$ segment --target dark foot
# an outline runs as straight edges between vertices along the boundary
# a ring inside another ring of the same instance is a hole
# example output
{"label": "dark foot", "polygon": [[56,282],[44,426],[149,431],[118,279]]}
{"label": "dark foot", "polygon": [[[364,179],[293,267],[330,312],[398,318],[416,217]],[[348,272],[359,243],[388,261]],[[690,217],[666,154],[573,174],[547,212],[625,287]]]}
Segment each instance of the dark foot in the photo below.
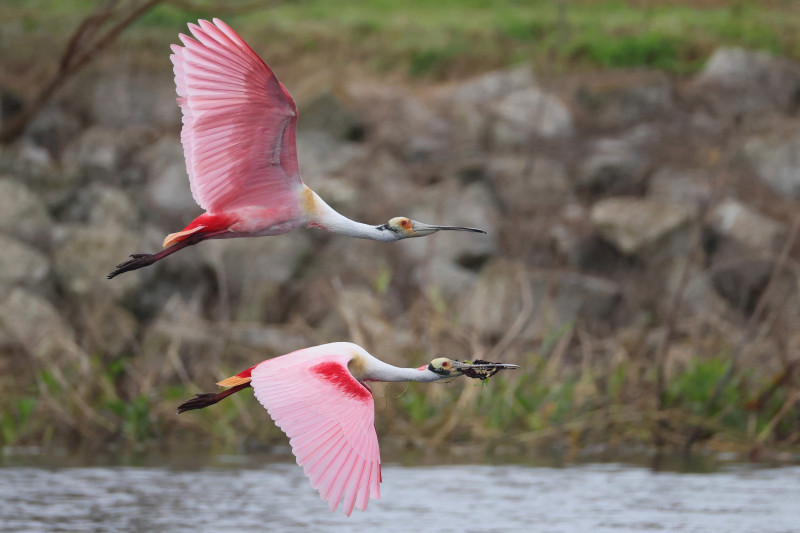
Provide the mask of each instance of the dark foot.
{"label": "dark foot", "polygon": [[129,259],[117,265],[116,269],[107,276],[109,280],[122,273],[145,267],[150,265],[158,260],[157,254],[132,254]]}
{"label": "dark foot", "polygon": [[210,405],[217,403],[223,396],[218,393],[205,393],[201,394],[197,394],[192,398],[182,403],[178,407],[178,414],[191,410],[201,409]]}

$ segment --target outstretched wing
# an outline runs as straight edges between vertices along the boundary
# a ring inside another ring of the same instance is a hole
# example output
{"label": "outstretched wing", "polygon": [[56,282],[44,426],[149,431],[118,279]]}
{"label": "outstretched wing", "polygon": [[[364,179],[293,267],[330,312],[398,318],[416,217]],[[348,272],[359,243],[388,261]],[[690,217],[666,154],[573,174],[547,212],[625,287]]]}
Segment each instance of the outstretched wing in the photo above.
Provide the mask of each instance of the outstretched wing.
{"label": "outstretched wing", "polygon": [[290,95],[271,70],[231,28],[219,19],[213,19],[213,23],[203,20],[188,26],[195,39],[182,34],[178,36],[185,46],[172,45],[172,55],[178,99],[183,115],[181,138],[193,197],[202,208],[210,212],[247,206],[270,206],[295,200],[302,183],[298,168],[296,149],[296,131],[297,109]]}
{"label": "outstretched wing", "polygon": [[253,369],[251,382],[257,398],[275,422],[289,437],[293,453],[313,486],[334,512],[344,496],[343,508],[346,515],[351,515],[354,506],[365,511],[370,497],[380,498],[379,484],[381,480],[379,447],[374,425],[374,406],[371,392],[354,378],[346,366],[353,355],[347,344],[337,343],[307,349],[266,361]]}

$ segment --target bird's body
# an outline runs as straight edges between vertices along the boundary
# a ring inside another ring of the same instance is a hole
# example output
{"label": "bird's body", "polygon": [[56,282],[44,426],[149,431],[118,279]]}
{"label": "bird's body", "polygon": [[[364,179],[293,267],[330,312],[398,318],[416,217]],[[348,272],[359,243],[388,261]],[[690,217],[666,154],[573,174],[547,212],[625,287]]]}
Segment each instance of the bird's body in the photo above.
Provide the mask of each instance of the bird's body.
{"label": "bird's body", "polygon": [[369,498],[380,498],[380,454],[374,423],[374,404],[368,381],[396,382],[401,381],[431,382],[460,376],[469,369],[482,368],[497,369],[517,366],[497,363],[475,364],[442,358],[434,359],[430,364],[417,368],[399,368],[381,361],[356,344],[340,342],[316,346],[264,361],[217,384],[231,388],[218,393],[201,394],[181,404],[179,412],[207,407],[245,388],[252,386],[256,397],[276,423],[289,438],[293,453],[313,486],[334,512],[342,499],[345,514],[350,515],[354,507],[365,511]]}
{"label": "bird's body", "polygon": [[359,238],[388,241],[428,235],[441,230],[484,232],[473,228],[428,225],[401,216],[377,226],[355,222],[338,213],[302,182],[299,170],[296,146],[297,108],[289,93],[272,71],[232,29],[218,18],[213,23],[203,20],[188,26],[194,38],[180,35],[183,46],[172,45],[176,88],[183,117],[181,137],[193,199],[206,211],[181,231],[168,235],[164,242],[165,249],[155,254],[134,254],[107,277],[147,266],[187,246],[209,239],[279,235],[303,226],[314,227]]}

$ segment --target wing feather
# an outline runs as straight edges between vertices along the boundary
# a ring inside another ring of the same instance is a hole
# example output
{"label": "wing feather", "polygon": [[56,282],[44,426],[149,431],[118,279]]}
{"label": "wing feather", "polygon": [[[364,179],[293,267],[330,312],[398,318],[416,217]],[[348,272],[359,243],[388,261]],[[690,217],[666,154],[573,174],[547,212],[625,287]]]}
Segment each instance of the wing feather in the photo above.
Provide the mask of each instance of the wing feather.
{"label": "wing feather", "polygon": [[296,107],[290,95],[271,70],[231,28],[217,18],[212,23],[204,20],[188,25],[192,36],[178,35],[183,46],[171,45],[178,102],[183,113],[181,138],[193,197],[200,206],[211,213],[248,206],[275,206],[295,202],[303,184],[298,169],[296,147]]}
{"label": "wing feather", "polygon": [[350,515],[354,507],[365,509],[370,497],[377,498],[379,494],[380,472],[379,448],[374,425],[374,407],[371,393],[348,372],[347,364],[354,355],[353,346],[344,342],[311,348],[266,361],[253,369],[251,375],[255,395],[275,422],[288,437],[296,459],[321,497],[334,510],[342,503],[345,514]]}

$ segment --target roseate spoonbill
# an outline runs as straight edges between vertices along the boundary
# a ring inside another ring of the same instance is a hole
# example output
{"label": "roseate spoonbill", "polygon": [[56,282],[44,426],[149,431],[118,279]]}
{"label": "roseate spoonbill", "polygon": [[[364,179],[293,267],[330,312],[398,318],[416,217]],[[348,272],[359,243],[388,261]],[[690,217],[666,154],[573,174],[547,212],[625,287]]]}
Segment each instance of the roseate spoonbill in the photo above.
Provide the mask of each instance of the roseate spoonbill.
{"label": "roseate spoonbill", "polygon": [[296,460],[324,501],[335,511],[343,497],[343,510],[348,517],[355,506],[362,511],[366,509],[369,498],[379,499],[381,477],[379,448],[374,422],[374,404],[368,381],[398,382],[405,381],[431,382],[466,375],[473,377],[487,377],[504,368],[520,368],[516,365],[478,361],[471,363],[440,357],[419,368],[400,368],[380,361],[355,343],[339,342],[307,348],[264,361],[216,384],[230,388],[218,393],[199,394],[178,406],[178,413],[210,406],[247,387],[252,387],[257,398],[277,425],[289,438]]}
{"label": "roseate spoonbill", "polygon": [[429,235],[441,230],[453,230],[486,233],[481,229],[427,224],[404,217],[396,217],[381,225],[374,226],[350,220],[333,209],[303,183],[298,168],[296,145],[297,108],[291,96],[272,71],[233,29],[219,19],[213,19],[213,24],[204,20],[188,25],[194,39],[182,34],[178,35],[184,46],[172,45],[174,70],[179,104],[183,115],[181,138],[193,198],[206,212],[195,219],[181,231],[167,235],[163,244],[165,249],[155,254],[134,254],[108,275],[109,279],[121,273],[145,267],[183,248],[207,239],[265,236],[283,234],[301,226],[314,227],[358,238],[389,241]]}

